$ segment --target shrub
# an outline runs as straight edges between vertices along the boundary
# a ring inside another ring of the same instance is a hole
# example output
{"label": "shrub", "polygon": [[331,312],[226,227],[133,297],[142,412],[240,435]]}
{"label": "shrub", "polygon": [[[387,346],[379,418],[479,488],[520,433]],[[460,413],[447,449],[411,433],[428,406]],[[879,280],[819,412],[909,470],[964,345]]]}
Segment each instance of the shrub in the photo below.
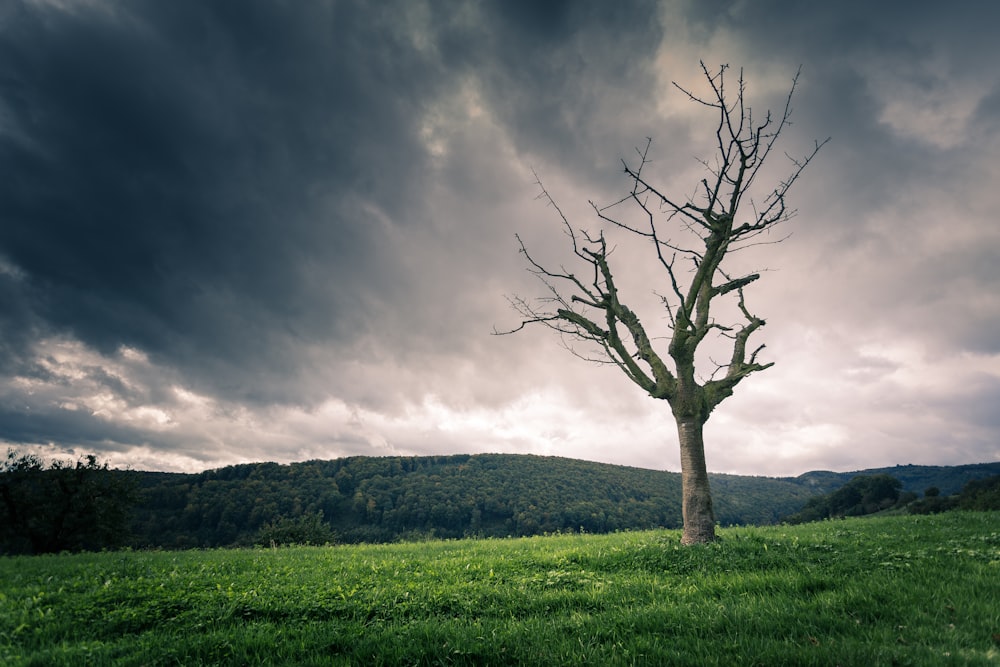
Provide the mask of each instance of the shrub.
{"label": "shrub", "polygon": [[281,517],[274,521],[264,525],[259,532],[255,540],[255,544],[263,546],[306,545],[321,545],[336,542],[335,534],[323,519],[323,513],[321,509],[317,513],[306,514],[293,518]]}
{"label": "shrub", "polygon": [[964,509],[982,511],[996,510],[1000,509],[1000,474],[989,478],[970,481],[964,486],[958,502],[959,508]]}

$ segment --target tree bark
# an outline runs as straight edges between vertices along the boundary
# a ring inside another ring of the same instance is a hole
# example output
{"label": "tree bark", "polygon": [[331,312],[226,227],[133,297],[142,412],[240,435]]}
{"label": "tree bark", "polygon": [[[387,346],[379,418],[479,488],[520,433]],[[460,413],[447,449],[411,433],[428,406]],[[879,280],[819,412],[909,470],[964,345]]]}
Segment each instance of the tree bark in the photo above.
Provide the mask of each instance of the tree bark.
{"label": "tree bark", "polygon": [[683,525],[682,544],[687,545],[712,542],[716,539],[714,514],[704,451],[703,431],[704,419],[696,417],[678,417],[676,421],[679,435],[682,481],[682,503]]}

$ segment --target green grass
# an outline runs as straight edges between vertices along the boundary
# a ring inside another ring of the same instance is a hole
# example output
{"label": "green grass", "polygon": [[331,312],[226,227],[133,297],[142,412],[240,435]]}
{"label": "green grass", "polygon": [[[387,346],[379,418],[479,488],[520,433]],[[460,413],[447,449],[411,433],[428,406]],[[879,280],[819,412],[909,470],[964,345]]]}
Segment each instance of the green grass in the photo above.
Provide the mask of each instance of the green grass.
{"label": "green grass", "polygon": [[0,558],[0,665],[450,665],[531,664],[544,665],[983,665],[1000,663],[1000,513],[955,513],[930,516],[857,519],[784,527],[724,529],[718,543],[704,547],[680,548],[678,532],[668,531],[366,546],[172,552],[135,552]]}

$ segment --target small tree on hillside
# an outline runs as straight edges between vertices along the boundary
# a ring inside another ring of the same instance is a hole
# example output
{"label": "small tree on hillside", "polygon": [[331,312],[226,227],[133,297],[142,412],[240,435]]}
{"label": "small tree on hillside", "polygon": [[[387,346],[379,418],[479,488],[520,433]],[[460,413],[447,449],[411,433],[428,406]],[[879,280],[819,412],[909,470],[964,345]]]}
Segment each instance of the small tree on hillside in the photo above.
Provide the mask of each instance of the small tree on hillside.
{"label": "small tree on hillside", "polygon": [[[611,250],[603,229],[596,234],[574,228],[539,180],[540,196],[557,209],[579,269],[546,266],[532,256],[519,236],[520,251],[549,294],[532,302],[517,296],[510,301],[524,319],[518,328],[500,333],[515,333],[530,324],[541,324],[564,336],[595,345],[598,352],[584,355],[567,343],[572,352],[588,360],[613,364],[652,397],[668,401],[678,428],[682,470],[683,544],[703,543],[715,539],[715,524],[704,450],[703,427],[713,410],[749,375],[774,365],[757,360],[764,344],[751,349],[750,337],[766,323],[746,303],[743,289],[760,278],[760,273],[736,273],[723,261],[735,251],[770,241],[760,238],[795,213],[786,204],[787,193],[823,144],[818,142],[808,154],[798,159],[790,157],[790,172],[772,188],[761,191],[756,182],[782,131],[789,125],[792,98],[799,75],[793,79],[781,116],[754,117],[745,99],[745,83],[741,72],[734,92],[726,87],[726,65],[713,74],[701,63],[709,91],[702,97],[674,83],[676,88],[716,117],[714,159],[701,161],[707,173],[693,196],[680,198],[649,182],[644,171],[649,162],[650,139],[634,164],[622,162],[631,186],[627,196],[605,207],[591,204],[601,223],[647,241],[664,278],[661,299],[668,317],[667,348],[654,350],[654,340],[616,286]],[[695,372],[696,351],[709,336],[727,338],[731,345],[727,364],[716,364],[706,380]],[[730,300],[740,321],[724,324],[713,318],[712,307],[722,296]],[[749,192],[765,192],[757,202]]]}

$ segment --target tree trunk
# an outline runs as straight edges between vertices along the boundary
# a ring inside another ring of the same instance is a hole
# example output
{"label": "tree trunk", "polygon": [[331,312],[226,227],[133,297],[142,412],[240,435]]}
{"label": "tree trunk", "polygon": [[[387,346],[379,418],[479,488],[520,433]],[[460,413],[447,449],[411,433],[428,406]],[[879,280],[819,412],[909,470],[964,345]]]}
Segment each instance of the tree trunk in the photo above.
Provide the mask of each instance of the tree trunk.
{"label": "tree trunk", "polygon": [[682,504],[683,526],[682,544],[686,545],[707,543],[715,540],[715,522],[704,450],[703,433],[704,421],[698,417],[677,418],[680,451],[682,480]]}

